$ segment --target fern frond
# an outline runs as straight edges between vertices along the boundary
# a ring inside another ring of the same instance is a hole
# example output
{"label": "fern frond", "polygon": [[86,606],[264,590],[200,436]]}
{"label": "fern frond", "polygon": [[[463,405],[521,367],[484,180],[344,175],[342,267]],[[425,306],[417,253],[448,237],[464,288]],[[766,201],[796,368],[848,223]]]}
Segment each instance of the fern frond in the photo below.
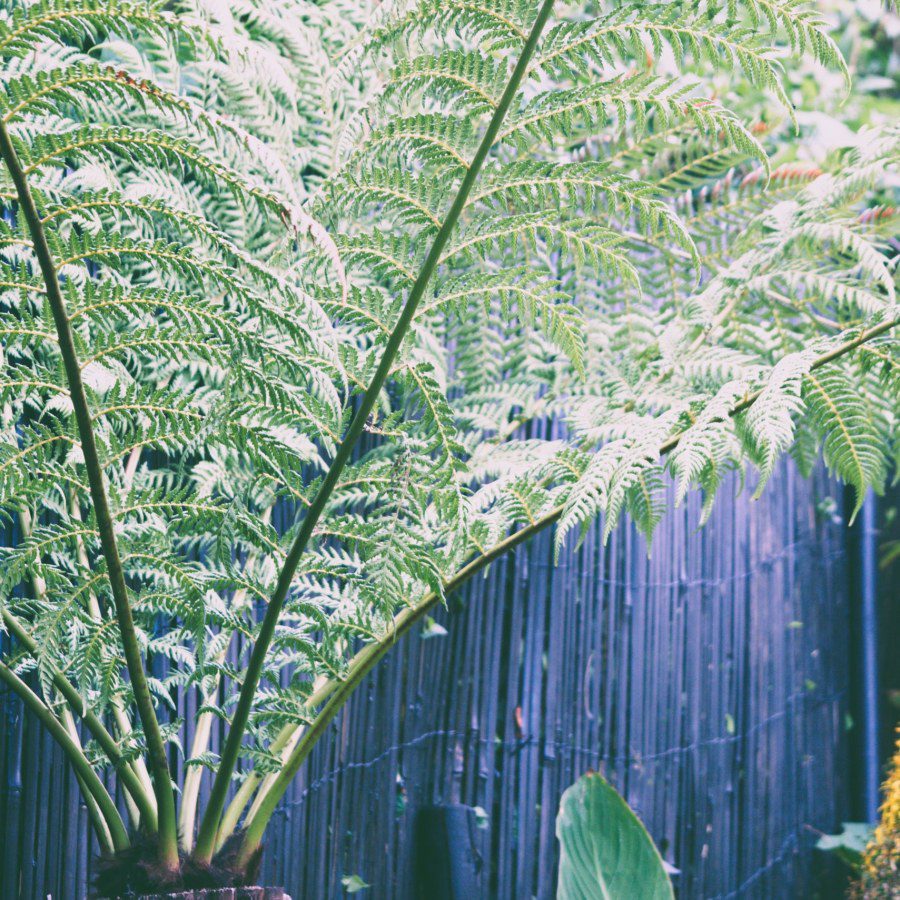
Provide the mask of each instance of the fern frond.
{"label": "fern frond", "polygon": [[806,374],[803,385],[803,399],[810,426],[822,441],[824,458],[828,466],[841,480],[854,487],[855,500],[852,517],[861,509],[867,488],[872,487],[881,492],[888,471],[882,435],[872,420],[871,414],[859,392],[859,385],[842,366],[828,366],[817,371]]}

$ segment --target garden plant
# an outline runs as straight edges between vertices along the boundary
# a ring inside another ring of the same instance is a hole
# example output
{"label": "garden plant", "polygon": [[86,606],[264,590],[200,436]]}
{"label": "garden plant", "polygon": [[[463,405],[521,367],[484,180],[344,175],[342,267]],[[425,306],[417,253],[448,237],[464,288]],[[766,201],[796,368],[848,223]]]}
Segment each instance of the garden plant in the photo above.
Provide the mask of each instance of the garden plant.
{"label": "garden plant", "polygon": [[[0,517],[15,531],[13,546],[0,550],[0,615],[5,633],[0,679],[51,732],[75,770],[106,862],[99,889],[106,894],[252,882],[269,820],[315,744],[368,672],[452,591],[543,529],[555,528],[557,547],[602,515],[606,535],[625,514],[651,539],[673,482],[676,501],[700,489],[706,516],[727,473],[746,471],[759,492],[785,452],[807,471],[820,455],[861,501],[867,488],[881,489],[895,462],[898,384],[891,186],[900,149],[898,125],[870,127],[814,163],[797,152],[803,96],[791,79],[801,71],[850,81],[844,61],[815,5],[798,0],[567,2],[560,0],[44,0],[4,3],[0,17],[0,194]],[[196,697],[192,744],[180,747],[176,691]],[[544,440],[531,424],[550,418],[563,436]],[[187,758],[183,783],[173,784],[173,759]],[[126,798],[121,812],[107,786],[113,776]],[[201,779],[212,780],[208,801],[199,809]]]}

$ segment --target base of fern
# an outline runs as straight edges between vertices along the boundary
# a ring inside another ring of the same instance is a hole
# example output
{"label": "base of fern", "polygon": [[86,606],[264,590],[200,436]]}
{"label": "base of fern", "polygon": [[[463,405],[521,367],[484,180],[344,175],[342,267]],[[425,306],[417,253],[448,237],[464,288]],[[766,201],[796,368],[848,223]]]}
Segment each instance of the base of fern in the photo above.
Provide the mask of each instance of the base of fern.
{"label": "base of fern", "polygon": [[154,894],[137,894],[123,895],[117,898],[98,898],[98,900],[291,900],[290,896],[281,888],[253,886],[244,887],[214,888],[197,889],[178,892]]}

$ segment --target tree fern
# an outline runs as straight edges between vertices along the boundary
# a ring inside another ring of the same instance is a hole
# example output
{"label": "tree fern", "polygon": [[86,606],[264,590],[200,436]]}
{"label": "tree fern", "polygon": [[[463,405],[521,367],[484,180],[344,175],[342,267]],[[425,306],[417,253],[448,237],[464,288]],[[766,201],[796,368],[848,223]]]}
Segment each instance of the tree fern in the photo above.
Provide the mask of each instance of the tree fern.
{"label": "tree fern", "polygon": [[[707,514],[725,472],[757,467],[760,487],[787,450],[805,463],[814,447],[857,494],[882,485],[896,457],[896,266],[882,238],[891,220],[883,173],[897,165],[898,131],[886,125],[816,167],[798,162],[784,69],[802,56],[846,74],[844,62],[814,8],[796,0],[718,4],[397,2],[175,4],[44,0],[5,8],[0,19],[3,220],[0,229],[0,514],[21,536],[1,552],[0,610],[16,644],[0,675],[48,723],[81,775],[103,848],[118,851],[129,841],[94,770],[114,769],[129,798],[130,826],[159,836],[160,889],[206,867],[236,826],[243,827],[238,882],[286,785],[362,675],[447,592],[534,533],[558,523],[556,543],[603,515],[606,535],[626,513],[650,537],[664,510],[665,480],[675,479],[677,500],[699,487]],[[196,692],[199,713],[176,821],[169,761],[181,725],[170,705],[176,690]],[[199,782],[208,769],[215,777],[210,803],[198,817]],[[229,727],[221,759],[209,751],[214,721]],[[58,731],[69,715],[83,720],[79,740]],[[716,70],[726,70],[736,90],[718,92]]]}

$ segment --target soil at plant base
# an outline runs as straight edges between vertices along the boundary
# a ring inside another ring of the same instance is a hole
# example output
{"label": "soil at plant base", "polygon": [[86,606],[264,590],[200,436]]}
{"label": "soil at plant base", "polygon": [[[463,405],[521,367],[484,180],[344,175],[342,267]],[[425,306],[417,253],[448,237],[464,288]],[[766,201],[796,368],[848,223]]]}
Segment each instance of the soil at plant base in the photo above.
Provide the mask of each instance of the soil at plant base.
{"label": "soil at plant base", "polygon": [[99,856],[93,887],[93,895],[101,900],[150,900],[154,898],[180,898],[186,900],[282,900],[286,896],[281,888],[249,887],[258,879],[262,854],[261,845],[245,865],[237,866],[237,853],[242,841],[242,832],[236,832],[223,846],[210,863],[198,863],[188,854],[181,854],[177,871],[164,870],[159,863],[158,839],[155,835],[137,834],[129,847],[112,854]]}
{"label": "soil at plant base", "polygon": [[160,894],[139,894],[122,895],[116,898],[98,898],[98,900],[292,900],[281,888],[251,886],[243,887],[207,888]]}

